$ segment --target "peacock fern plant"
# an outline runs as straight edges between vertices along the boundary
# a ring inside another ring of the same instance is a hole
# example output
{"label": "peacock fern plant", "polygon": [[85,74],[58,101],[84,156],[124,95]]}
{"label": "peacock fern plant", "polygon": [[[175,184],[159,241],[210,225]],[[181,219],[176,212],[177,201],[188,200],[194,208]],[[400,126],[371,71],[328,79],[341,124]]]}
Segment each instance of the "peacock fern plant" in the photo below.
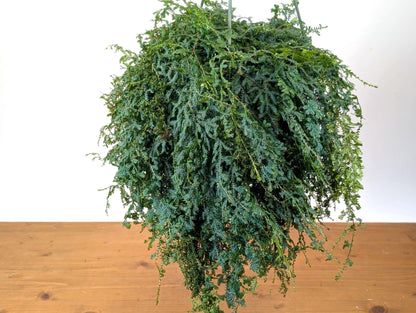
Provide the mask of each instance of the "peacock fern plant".
{"label": "peacock fern plant", "polygon": [[[274,6],[269,22],[252,22],[247,19],[234,19],[231,31],[228,24],[226,3],[206,0],[203,6],[184,0],[164,0],[162,9],[155,13],[155,27],[137,38],[142,48],[138,53],[113,45],[114,49],[122,53],[123,74],[113,78],[112,90],[103,96],[112,121],[101,129],[101,140],[109,152],[101,159],[117,168],[113,184],[108,189],[108,198],[118,189],[127,210],[124,223],[128,228],[131,222],[139,223],[150,232],[149,245],[157,245],[155,256],[161,261],[160,276],[164,273],[164,265],[175,263],[179,265],[192,298],[194,312],[222,312],[220,305],[223,301],[235,312],[245,301],[245,294],[256,289],[258,279],[273,274],[281,284],[281,292],[285,293],[294,276],[294,264],[298,255],[309,249],[323,251],[331,260],[333,251],[325,245],[325,228],[322,221],[331,217],[332,207],[342,202],[341,218],[345,220],[344,247],[350,252],[353,234],[360,222],[357,217],[362,163],[359,137],[362,115],[351,78],[359,79],[331,52],[312,46],[311,34],[320,31],[302,24],[295,14],[295,7],[290,5]],[[348,254],[343,268],[352,264]]]}

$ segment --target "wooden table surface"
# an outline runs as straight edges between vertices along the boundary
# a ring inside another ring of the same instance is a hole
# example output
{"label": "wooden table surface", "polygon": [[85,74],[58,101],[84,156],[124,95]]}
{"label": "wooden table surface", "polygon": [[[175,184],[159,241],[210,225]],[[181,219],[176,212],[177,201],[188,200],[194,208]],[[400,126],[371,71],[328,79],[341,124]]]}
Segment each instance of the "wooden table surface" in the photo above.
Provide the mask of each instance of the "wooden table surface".
{"label": "wooden table surface", "polygon": [[[162,281],[159,304],[155,304],[158,281],[158,273],[155,261],[150,259],[151,252],[143,242],[149,235],[139,232],[140,226],[135,226],[129,230],[122,227],[120,223],[0,223],[0,313],[49,313],[79,313],[186,312],[191,308],[188,291],[184,288],[182,275],[176,265],[168,266],[166,276]],[[382,313],[416,312],[416,224],[367,224],[366,228],[360,228],[357,234],[353,251],[354,266],[346,270],[339,281],[333,280],[339,269],[339,264],[325,261],[325,256],[315,253],[308,254],[313,267],[307,266],[302,258],[298,259],[295,269],[297,275],[295,289],[290,289],[285,298],[280,295],[277,286],[271,289],[271,283],[261,284],[255,295],[247,295],[247,308],[241,308],[239,312],[266,313],[270,312],[289,313],[346,313],[359,312]],[[341,231],[342,224],[330,224],[330,240],[334,240]]]}

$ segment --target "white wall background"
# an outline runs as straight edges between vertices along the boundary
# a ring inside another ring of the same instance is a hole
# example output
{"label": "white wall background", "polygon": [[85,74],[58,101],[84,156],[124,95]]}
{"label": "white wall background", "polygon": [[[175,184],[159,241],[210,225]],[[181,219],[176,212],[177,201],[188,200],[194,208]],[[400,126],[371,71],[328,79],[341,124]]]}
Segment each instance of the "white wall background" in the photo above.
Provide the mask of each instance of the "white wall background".
{"label": "white wall background", "polygon": [[[63,1],[41,0],[1,0],[0,5],[0,221],[118,221],[123,219],[124,210],[115,199],[108,216],[105,212],[106,193],[96,191],[111,184],[114,168],[104,167],[84,155],[89,152],[104,152],[97,145],[99,130],[107,121],[106,110],[100,98],[101,94],[109,91],[112,74],[120,74],[119,56],[105,48],[115,42],[127,48],[137,50],[136,35],[152,27],[152,13],[162,6],[157,0],[79,0]],[[416,19],[416,2],[409,0],[300,0],[302,19],[309,25],[324,25],[329,26],[314,43],[335,53],[362,78],[379,86],[377,90],[357,84],[357,94],[361,101],[366,119],[362,132],[365,170],[361,217],[368,222],[416,222],[416,141],[413,137],[416,133],[416,109],[414,93],[416,86],[416,37],[414,23]],[[270,8],[280,0],[233,0],[237,15],[251,16],[256,20],[264,20],[270,16]]]}

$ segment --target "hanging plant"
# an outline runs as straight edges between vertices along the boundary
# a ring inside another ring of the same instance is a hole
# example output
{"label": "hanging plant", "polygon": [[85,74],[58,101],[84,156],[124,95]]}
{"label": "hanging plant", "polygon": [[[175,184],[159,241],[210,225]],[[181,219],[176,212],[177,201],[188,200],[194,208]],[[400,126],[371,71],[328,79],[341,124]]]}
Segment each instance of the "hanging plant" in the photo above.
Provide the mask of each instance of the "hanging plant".
{"label": "hanging plant", "polygon": [[[118,189],[126,209],[125,225],[129,227],[131,221],[142,224],[150,233],[149,246],[156,245],[161,264],[160,275],[164,273],[164,265],[177,263],[182,271],[186,286],[191,292],[194,311],[219,312],[222,300],[235,311],[244,301],[245,294],[255,289],[258,280],[271,273],[281,282],[281,291],[285,293],[294,276],[293,267],[298,254],[310,249],[321,251],[333,259],[331,250],[325,247],[325,228],[321,221],[331,217],[331,209],[339,202],[344,203],[340,215],[346,222],[344,248],[351,249],[352,240],[346,234],[354,231],[359,221],[354,213],[360,208],[358,192],[361,188],[362,165],[359,136],[362,114],[350,77],[356,77],[333,53],[312,46],[311,33],[320,31],[305,26],[296,18],[294,6],[274,6],[270,21],[256,23],[243,19],[234,20],[229,30],[226,3],[206,0],[203,6],[187,1],[164,0],[164,8],[155,13],[155,28],[137,37],[142,49],[137,53],[115,45],[114,49],[123,53],[121,60],[125,73],[114,78],[111,91],[103,96],[112,121],[101,129],[102,142],[109,150],[103,161],[117,167],[113,185],[108,188],[108,198]],[[350,265],[349,252],[344,266]]]}

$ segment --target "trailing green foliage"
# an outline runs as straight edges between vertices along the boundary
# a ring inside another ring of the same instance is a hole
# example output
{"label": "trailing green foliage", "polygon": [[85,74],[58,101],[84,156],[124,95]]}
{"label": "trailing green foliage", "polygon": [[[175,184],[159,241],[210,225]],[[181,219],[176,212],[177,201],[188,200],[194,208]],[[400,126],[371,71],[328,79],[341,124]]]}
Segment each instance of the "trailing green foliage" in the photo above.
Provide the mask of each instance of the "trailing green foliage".
{"label": "trailing green foliage", "polygon": [[[312,46],[310,34],[319,30],[300,26],[292,6],[274,7],[272,17],[268,22],[254,23],[248,20],[235,19],[229,31],[225,3],[206,0],[203,7],[188,1],[168,1],[155,15],[155,28],[138,37],[142,51],[136,53],[115,45],[115,49],[122,52],[123,75],[114,78],[111,92],[103,96],[112,121],[101,129],[102,142],[109,150],[103,161],[118,168],[113,185],[109,187],[109,198],[117,188],[127,209],[125,225],[129,226],[130,221],[139,222],[152,233],[148,244],[157,246],[157,255],[163,264],[158,270],[163,277],[164,265],[177,262],[183,273],[186,286],[191,292],[194,311],[221,312],[220,303],[224,300],[235,312],[244,302],[245,294],[257,287],[257,278],[264,278],[271,272],[281,282],[281,291],[285,293],[294,276],[293,266],[297,256],[309,249],[320,250],[333,259],[331,250],[324,247],[326,239],[322,219],[330,216],[330,209],[338,202],[344,203],[341,216],[347,223],[343,237],[345,249],[352,247],[346,233],[355,230],[357,219],[354,213],[360,208],[358,192],[361,188],[362,165],[359,136],[362,114],[350,77],[356,77],[334,54]],[[348,256],[345,265],[352,262]]]}

